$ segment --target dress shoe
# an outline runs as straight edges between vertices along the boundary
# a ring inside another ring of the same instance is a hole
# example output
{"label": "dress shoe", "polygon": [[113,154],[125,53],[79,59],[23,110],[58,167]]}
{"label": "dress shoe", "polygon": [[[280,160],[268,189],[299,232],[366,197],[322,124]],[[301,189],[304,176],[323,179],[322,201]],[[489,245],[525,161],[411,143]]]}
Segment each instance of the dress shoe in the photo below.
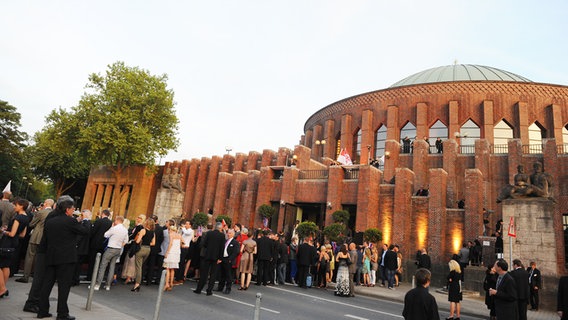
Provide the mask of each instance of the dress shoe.
{"label": "dress shoe", "polygon": [[223,293],[226,294],[230,294],[231,290],[227,288],[228,289],[225,289]]}
{"label": "dress shoe", "polygon": [[76,318],[74,316],[66,315],[64,316],[57,316],[56,320],[75,320]]}
{"label": "dress shoe", "polygon": [[21,278],[19,278],[14,281],[18,282],[23,283],[28,283],[28,279],[23,277]]}
{"label": "dress shoe", "polygon": [[36,315],[39,311],[39,307],[38,306],[28,305],[30,306],[26,305],[25,305],[23,309],[24,312],[27,312],[36,313]]}
{"label": "dress shoe", "polygon": [[0,298],[8,297],[9,295],[9,290],[6,290],[2,295],[1,293]]}
{"label": "dress shoe", "polygon": [[196,289],[197,290],[192,291],[197,294],[201,294],[201,291],[200,291]]}
{"label": "dress shoe", "polygon": [[219,289],[218,287],[215,291],[219,292],[223,292],[224,290],[221,286]]}
{"label": "dress shoe", "polygon": [[206,295],[209,296],[213,295],[212,294],[212,291],[206,291]]}
{"label": "dress shoe", "polygon": [[38,313],[37,316],[37,318],[51,318],[52,316],[52,314],[50,313]]}
{"label": "dress shoe", "polygon": [[137,286],[131,289],[132,292],[139,292],[140,290],[140,285]]}

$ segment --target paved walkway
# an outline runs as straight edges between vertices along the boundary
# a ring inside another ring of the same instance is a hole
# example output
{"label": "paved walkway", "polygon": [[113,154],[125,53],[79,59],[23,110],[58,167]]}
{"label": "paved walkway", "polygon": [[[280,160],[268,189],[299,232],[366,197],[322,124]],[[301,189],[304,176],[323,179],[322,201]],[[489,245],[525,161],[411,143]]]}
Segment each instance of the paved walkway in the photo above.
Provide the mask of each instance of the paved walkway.
{"label": "paved walkway", "polygon": [[[32,284],[25,284],[14,282],[15,278],[10,278],[7,284],[10,292],[9,296],[0,299],[0,319],[5,320],[36,319],[36,314],[21,311],[27,298],[29,289]],[[138,319],[100,304],[93,302],[90,311],[86,311],[86,298],[73,293],[72,290],[69,296],[68,303],[70,310],[70,315],[75,316],[81,320],[97,320],[101,319],[110,320],[135,320]],[[401,285],[394,290],[390,290],[384,287],[370,287],[356,286],[355,291],[356,296],[359,295],[384,299],[395,301],[402,302],[407,291],[411,289],[411,285],[406,283],[401,283]],[[474,293],[465,295],[461,305],[462,314],[488,319],[488,311],[484,303],[484,298]],[[440,311],[442,318],[448,317],[449,305],[447,301],[447,294],[436,292],[436,288],[431,288],[430,291],[436,298]],[[528,311],[528,319],[535,320],[555,320],[559,319],[555,312],[541,310],[537,312]],[[50,299],[51,311],[55,316],[57,293],[57,288],[54,287]],[[333,284],[328,284],[331,289]]]}

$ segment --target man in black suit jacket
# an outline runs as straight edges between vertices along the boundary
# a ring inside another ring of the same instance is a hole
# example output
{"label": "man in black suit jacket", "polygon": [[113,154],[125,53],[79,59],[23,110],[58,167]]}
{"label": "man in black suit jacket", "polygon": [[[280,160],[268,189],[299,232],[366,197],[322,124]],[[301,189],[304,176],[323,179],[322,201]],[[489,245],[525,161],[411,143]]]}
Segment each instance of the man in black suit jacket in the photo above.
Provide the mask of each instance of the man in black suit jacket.
{"label": "man in black suit jacket", "polygon": [[510,273],[514,280],[516,284],[517,294],[518,314],[519,320],[527,320],[527,306],[529,298],[529,286],[528,281],[529,275],[523,266],[521,261],[518,258],[513,261],[513,269]]}
{"label": "man in black suit jacket", "polygon": [[92,214],[90,210],[84,209],[81,213],[81,224],[89,230],[89,234],[83,235],[78,235],[77,246],[77,251],[78,257],[75,269],[75,272],[73,280],[73,285],[80,285],[80,275],[81,267],[83,263],[88,263],[88,260],[90,249],[89,243],[90,239],[90,232],[92,228],[92,221],[91,223]]}
{"label": "man in black suit jacket", "polygon": [[271,259],[273,259],[273,250],[274,248],[272,240],[268,238],[268,230],[262,230],[262,236],[256,240],[257,244],[257,280],[256,285],[260,285],[261,283],[266,286],[269,280],[270,264]]}
{"label": "man in black suit jacket", "polygon": [[46,220],[44,230],[44,235],[40,247],[45,248],[45,271],[44,278],[41,285],[39,304],[38,318],[52,317],[49,311],[49,296],[56,280],[58,284],[58,290],[57,319],[66,319],[70,320],[75,318],[69,315],[69,310],[67,304],[67,300],[71,286],[74,269],[77,261],[77,235],[88,234],[88,229],[81,224],[77,219],[72,217],[74,210],[74,202],[72,198],[68,196],[62,196],[57,203],[57,208],[52,212],[54,217]]}
{"label": "man in black suit jacket", "polygon": [[146,285],[154,284],[158,284],[159,280],[156,275],[156,269],[161,269],[163,262],[163,255],[161,260],[159,254],[161,246],[164,239],[164,228],[158,224],[158,215],[152,215],[150,219],[153,219],[155,223],[155,227],[154,231],[155,237],[155,245],[150,247],[150,253],[145,263],[146,269],[147,270],[144,274],[146,275]]}
{"label": "man in black suit jacket", "polygon": [[559,317],[563,320],[568,320],[568,276],[562,276],[559,281],[557,293],[557,310]]}
{"label": "man in black suit jacket", "polygon": [[395,251],[395,245],[391,244],[388,251],[386,252],[385,256],[385,260],[384,264],[386,269],[388,282],[388,288],[390,289],[394,289],[395,275],[396,271],[398,268],[398,264],[397,255]]}
{"label": "man in black suit jacket", "polygon": [[517,291],[515,281],[507,271],[508,269],[508,263],[503,259],[498,259],[495,263],[494,267],[498,275],[499,275],[495,289],[489,289],[489,294],[494,297],[495,308],[497,319],[518,320]]}
{"label": "man in black suit jacket", "polygon": [[428,291],[431,279],[431,275],[430,271],[424,268],[419,268],[415,274],[416,287],[406,293],[404,301],[404,308],[402,314],[405,320],[436,320],[440,319],[436,299]]}
{"label": "man in black suit jacket", "polygon": [[91,280],[92,275],[97,253],[103,253],[106,245],[105,240],[104,233],[109,230],[112,226],[112,222],[109,217],[111,213],[106,209],[101,212],[101,218],[96,220],[93,225],[91,232],[89,243],[89,266],[87,276],[87,281]]}
{"label": "man in black suit jacket", "polygon": [[197,287],[193,293],[200,294],[209,276],[208,288],[206,289],[207,295],[212,295],[212,291],[217,277],[218,269],[218,264],[220,264],[223,253],[225,240],[225,236],[222,232],[222,225],[219,221],[215,226],[215,230],[209,231],[203,241],[202,246],[205,250],[201,263],[200,270],[200,278]]}
{"label": "man in black suit jacket", "polygon": [[232,267],[233,264],[240,251],[240,245],[238,241],[234,239],[235,233],[234,229],[228,229],[227,234],[227,240],[225,241],[223,253],[221,260],[220,269],[220,273],[219,282],[218,286],[217,291],[222,291],[226,294],[229,294],[231,291],[231,286],[234,280],[233,276]]}
{"label": "man in black suit jacket", "polygon": [[310,266],[314,264],[317,260],[318,255],[317,250],[313,245],[310,237],[306,237],[301,245],[299,245],[297,254],[298,274],[298,285],[303,288],[307,288],[306,281],[309,271]]}
{"label": "man in black suit jacket", "polygon": [[529,268],[526,270],[529,275],[529,279],[530,293],[529,299],[532,311],[538,311],[539,305],[539,291],[541,287],[542,280],[541,273],[539,269],[537,269],[536,262],[532,261]]}

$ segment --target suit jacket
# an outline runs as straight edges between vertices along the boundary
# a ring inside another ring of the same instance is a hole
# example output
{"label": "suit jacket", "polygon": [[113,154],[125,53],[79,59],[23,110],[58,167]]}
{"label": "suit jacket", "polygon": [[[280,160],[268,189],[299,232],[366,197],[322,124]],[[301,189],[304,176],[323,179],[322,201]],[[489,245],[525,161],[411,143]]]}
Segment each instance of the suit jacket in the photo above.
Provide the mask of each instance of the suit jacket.
{"label": "suit jacket", "polygon": [[557,311],[563,311],[563,315],[562,320],[567,320],[568,318],[568,276],[564,276],[560,278],[558,286],[557,295]]}
{"label": "suit jacket", "polygon": [[310,266],[314,264],[317,260],[317,255],[318,257],[317,251],[315,247],[305,242],[298,246],[297,260],[297,264],[300,266]]}
{"label": "suit jacket", "polygon": [[[89,240],[90,242],[89,234],[85,235],[79,235],[77,238],[77,254],[80,255],[87,255],[89,252]],[[89,230],[89,233],[91,232],[92,228],[92,222],[89,220],[85,220],[84,218],[81,223],[85,228]]]}
{"label": "suit jacket", "polygon": [[203,248],[205,248],[205,257],[204,255],[205,260],[218,260],[222,259],[223,255],[225,240],[225,235],[218,230],[213,230],[208,232],[207,231],[207,236],[203,244]]}
{"label": "suit jacket", "polygon": [[440,319],[438,308],[435,298],[428,291],[428,289],[421,286],[419,286],[406,293],[404,301],[404,308],[402,314],[405,320],[436,320]]}
{"label": "suit jacket", "polygon": [[349,273],[354,274],[356,273],[357,267],[357,263],[358,255],[357,250],[352,250],[350,251],[349,252],[350,260],[351,264],[348,266],[349,272]]}
{"label": "suit jacket", "polygon": [[431,269],[431,258],[426,254],[421,254],[419,258],[418,264],[418,268],[425,268],[429,270]]}
{"label": "suit jacket", "polygon": [[47,216],[52,209],[50,208],[45,208],[35,213],[29,225],[29,227],[33,229],[33,232],[31,233],[29,243],[39,245],[41,241],[43,235],[45,220]]}
{"label": "suit jacket", "polygon": [[90,248],[93,249],[100,250],[104,249],[103,245],[105,240],[104,235],[105,232],[112,227],[112,221],[108,217],[104,217],[99,219],[94,222],[91,230],[90,243]]}
{"label": "suit jacket", "polygon": [[[527,268],[527,272],[529,275],[529,281],[530,287],[531,289],[535,287],[536,286],[539,290],[541,287],[542,280],[541,276],[541,273],[539,269],[535,268],[534,271],[533,271],[531,267]],[[532,275],[531,277],[531,273],[532,271]]]}
{"label": "suit jacket", "polygon": [[44,233],[44,239],[46,247],[46,265],[57,265],[77,262],[77,236],[83,234],[87,235],[89,230],[75,219],[66,215],[62,214],[49,219],[45,222]]}
{"label": "suit jacket", "polygon": [[522,268],[518,268],[510,272],[511,275],[515,281],[516,285],[517,293],[518,300],[525,300],[525,301],[529,299],[529,274]]}
{"label": "suit jacket", "polygon": [[505,273],[502,280],[496,289],[498,291],[494,296],[494,301],[497,319],[515,320],[518,318],[517,295],[516,284],[514,280],[509,273]]}
{"label": "suit jacket", "polygon": [[260,260],[270,261],[273,257],[273,250],[274,248],[272,240],[265,236],[263,236],[257,239],[256,238],[257,246],[257,259]]}
{"label": "suit jacket", "polygon": [[10,201],[1,199],[3,200],[0,200],[0,211],[1,225],[3,226],[7,226],[12,218],[15,216],[15,208],[13,204]]}
{"label": "suit jacket", "polygon": [[155,245],[150,247],[150,253],[152,254],[156,254],[160,252],[161,245],[164,240],[164,227],[161,226],[157,224],[156,223],[154,233],[156,238],[155,241]]}
{"label": "suit jacket", "polygon": [[223,257],[222,260],[225,263],[231,264],[231,266],[240,252],[240,245],[238,241],[234,239],[232,239],[227,248],[228,257]]}
{"label": "suit jacket", "polygon": [[396,270],[398,269],[398,265],[397,254],[392,250],[388,250],[386,254],[385,255],[385,261],[384,266],[389,270]]}

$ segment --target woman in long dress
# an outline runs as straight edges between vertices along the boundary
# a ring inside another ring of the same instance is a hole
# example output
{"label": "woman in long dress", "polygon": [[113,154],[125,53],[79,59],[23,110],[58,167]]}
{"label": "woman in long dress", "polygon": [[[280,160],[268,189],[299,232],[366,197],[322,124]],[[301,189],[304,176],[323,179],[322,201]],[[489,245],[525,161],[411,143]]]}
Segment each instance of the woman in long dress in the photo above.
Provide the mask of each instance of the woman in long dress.
{"label": "woman in long dress", "polygon": [[[450,303],[450,316],[446,319],[460,319],[460,301],[462,300],[461,285],[460,281],[461,279],[461,271],[460,266],[458,262],[452,259],[448,264],[450,271],[449,275],[447,276],[448,286],[448,300]],[[454,310],[456,317],[454,318]]]}
{"label": "woman in long dress", "polygon": [[133,279],[136,275],[135,256],[129,257],[129,249],[132,244],[137,237],[138,233],[143,229],[143,224],[146,219],[146,215],[139,215],[136,219],[136,225],[129,236],[129,244],[125,246],[123,254],[124,254],[122,273],[121,278],[125,279],[124,284],[130,284],[134,282]]}
{"label": "woman in long dress", "polygon": [[[247,236],[249,236],[247,240],[243,241],[241,248],[242,257],[237,271],[241,274],[240,286],[238,290],[247,290],[250,284],[252,276],[254,265],[253,255],[257,253],[257,245],[256,241],[252,237],[252,229]],[[243,229],[243,231],[247,229]]]}
{"label": "woman in long dress", "polygon": [[163,267],[166,268],[166,283],[164,287],[164,291],[171,291],[173,286],[174,278],[176,270],[178,269],[181,258],[182,236],[177,232],[177,228],[174,224],[169,227],[169,242],[168,247],[166,253],[164,257]]}
{"label": "woman in long dress", "polygon": [[349,270],[348,266],[350,262],[350,256],[348,250],[348,245],[344,243],[341,247],[340,252],[336,255],[337,269],[336,287],[335,291],[335,295],[342,296],[350,296],[351,294],[349,287]]}

